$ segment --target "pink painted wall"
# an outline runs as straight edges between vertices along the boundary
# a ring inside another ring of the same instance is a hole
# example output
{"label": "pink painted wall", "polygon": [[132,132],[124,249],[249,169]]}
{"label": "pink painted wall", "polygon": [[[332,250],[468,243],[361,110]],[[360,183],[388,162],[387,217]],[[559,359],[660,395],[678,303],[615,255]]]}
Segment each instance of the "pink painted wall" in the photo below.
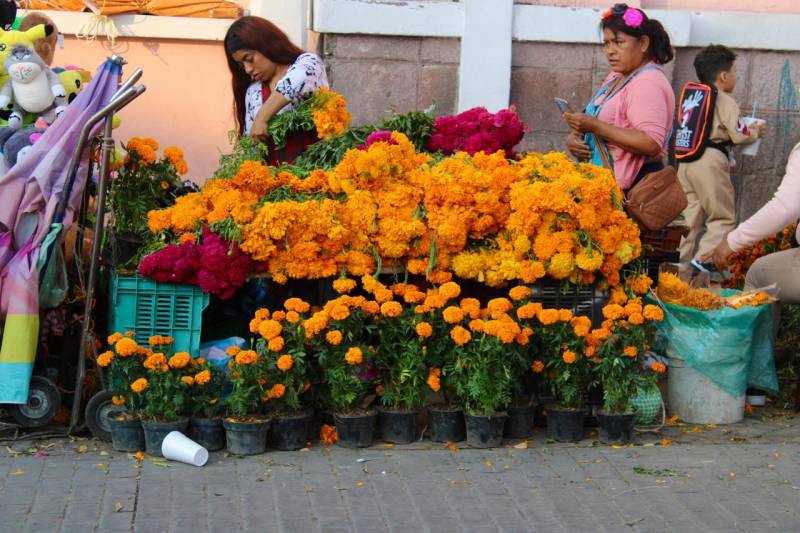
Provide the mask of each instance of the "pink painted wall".
{"label": "pink painted wall", "polygon": [[[628,5],[645,9],[684,9],[696,11],[737,11],[791,13],[800,13],[800,1],[795,0],[661,0],[627,0]],[[614,4],[614,0],[515,0],[521,4],[565,6],[574,7],[590,7],[607,8]]]}
{"label": "pink painted wall", "polygon": [[[137,67],[144,69],[140,83],[147,87],[147,91],[121,112],[122,123],[115,135],[116,141],[124,141],[133,136],[147,136],[155,138],[163,147],[173,145],[183,148],[189,168],[188,177],[197,182],[204,182],[217,167],[220,150],[228,151],[227,132],[235,127],[231,107],[230,79],[221,43],[197,41],[177,41],[130,39],[118,39],[113,52],[123,56],[128,62],[123,73],[126,78]],[[75,65],[94,71],[111,53],[106,42],[98,40],[91,44],[66,36],[64,49],[57,49],[54,66]]]}

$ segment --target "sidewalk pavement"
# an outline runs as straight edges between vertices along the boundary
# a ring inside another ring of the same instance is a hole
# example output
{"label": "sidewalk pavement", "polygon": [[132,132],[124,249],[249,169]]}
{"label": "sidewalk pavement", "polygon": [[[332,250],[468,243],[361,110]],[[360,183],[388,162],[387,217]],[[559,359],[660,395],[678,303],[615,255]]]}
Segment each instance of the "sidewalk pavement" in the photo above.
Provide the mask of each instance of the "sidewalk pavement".
{"label": "sidewalk pavement", "polygon": [[726,427],[668,426],[659,434],[640,434],[635,445],[624,447],[601,446],[588,438],[577,445],[550,443],[539,429],[530,440],[510,442],[502,448],[487,450],[448,447],[426,441],[409,446],[376,445],[363,451],[315,445],[298,452],[274,452],[244,458],[215,452],[205,467],[198,468],[148,457],[140,463],[132,455],[112,451],[110,445],[89,439],[14,442],[0,448],[0,532],[238,532],[443,532],[702,531],[800,531],[800,420],[790,415],[765,418],[749,417],[744,423]]}

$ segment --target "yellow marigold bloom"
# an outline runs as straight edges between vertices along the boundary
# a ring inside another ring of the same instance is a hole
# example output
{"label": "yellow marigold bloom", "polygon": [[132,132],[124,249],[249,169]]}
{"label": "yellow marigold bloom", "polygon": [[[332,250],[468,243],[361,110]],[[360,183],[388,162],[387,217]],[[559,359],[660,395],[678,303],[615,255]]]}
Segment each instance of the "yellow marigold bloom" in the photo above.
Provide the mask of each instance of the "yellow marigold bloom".
{"label": "yellow marigold bloom", "polygon": [[634,346],[627,346],[623,348],[623,353],[627,356],[632,358],[637,356],[638,354],[638,348]]}
{"label": "yellow marigold bloom", "polygon": [[462,346],[471,340],[471,333],[466,329],[460,326],[455,326],[450,333],[451,338],[457,345]]}
{"label": "yellow marigold bloom", "polygon": [[119,406],[124,405],[125,401],[124,397],[120,395],[115,395],[113,396],[112,397],[112,403],[115,405]]}
{"label": "yellow marigold bloom", "polygon": [[265,339],[270,340],[276,337],[281,334],[282,330],[282,326],[278,321],[270,319],[271,320],[265,320],[259,325],[258,329],[258,333]]}
{"label": "yellow marigold bloom", "polygon": [[386,317],[390,317],[391,318],[399,316],[402,312],[402,307],[400,303],[393,301],[382,303],[381,308],[381,314]]}
{"label": "yellow marigold bloom", "polygon": [[291,369],[293,365],[293,359],[291,355],[285,354],[278,358],[277,362],[277,366],[279,370],[285,372]]}
{"label": "yellow marigold bloom", "polygon": [[539,321],[545,326],[554,324],[559,321],[559,314],[558,310],[554,309],[544,309],[538,313],[538,317]]}
{"label": "yellow marigold bloom", "polygon": [[290,311],[286,313],[286,321],[292,324],[298,323],[300,319],[300,315],[295,311]]}
{"label": "yellow marigold bloom", "polygon": [[111,351],[107,351],[102,353],[98,356],[96,361],[99,367],[106,367],[110,365],[114,357],[114,353]]}
{"label": "yellow marigold bloom", "polygon": [[458,298],[461,293],[461,289],[459,285],[454,282],[450,281],[443,284],[439,287],[439,293],[448,300]]}
{"label": "yellow marigold bloom", "polygon": [[194,378],[195,382],[199,385],[204,385],[208,384],[211,380],[211,374],[209,370],[203,370],[195,375]]}
{"label": "yellow marigold bloom", "polygon": [[161,367],[167,364],[167,359],[164,354],[159,352],[160,353],[154,353],[146,358],[143,364],[144,368],[153,371],[161,369]]}
{"label": "yellow marigold bloom", "polygon": [[338,330],[332,330],[326,333],[326,339],[328,343],[335,346],[340,344],[343,338],[342,332]]}
{"label": "yellow marigold bloom", "polygon": [[345,361],[350,365],[357,365],[363,363],[363,354],[360,348],[356,347],[352,347],[348,349],[345,355]]}
{"label": "yellow marigold bloom", "polygon": [[285,342],[283,338],[279,336],[272,339],[268,342],[268,348],[271,352],[275,353],[279,352],[283,349]]}
{"label": "yellow marigold bloom", "polygon": [[637,294],[642,295],[646,294],[652,285],[653,281],[650,277],[644,274],[641,274],[628,281],[628,285],[633,292]]}
{"label": "yellow marigold bloom", "polygon": [[148,380],[144,378],[140,378],[136,380],[131,384],[131,390],[136,393],[141,393],[148,388]]}
{"label": "yellow marigold bloom", "polygon": [[575,265],[574,256],[570,253],[556,253],[551,259],[546,271],[555,279],[566,279],[573,272]]}
{"label": "yellow marigold bloom", "polygon": [[518,301],[522,300],[531,296],[532,292],[527,286],[521,285],[512,288],[509,292],[509,297],[514,301]]}
{"label": "yellow marigold bloom", "polygon": [[350,316],[350,312],[349,308],[345,305],[340,304],[335,306],[331,309],[330,315],[332,319],[337,320],[345,320]]}
{"label": "yellow marigold bloom", "polygon": [[602,267],[604,260],[604,254],[595,248],[590,253],[588,249],[582,249],[575,257],[575,265],[582,270],[589,272],[594,272]]}
{"label": "yellow marigold bloom", "polygon": [[423,338],[427,338],[432,335],[433,331],[431,324],[427,322],[421,322],[416,325],[416,331],[419,336]]}
{"label": "yellow marigold bloom", "polygon": [[284,396],[286,387],[282,384],[279,383],[274,385],[269,392],[269,397],[273,399],[278,399]]}
{"label": "yellow marigold bloom", "polygon": [[236,364],[241,365],[249,365],[255,363],[257,359],[257,353],[253,350],[243,350],[237,354],[235,358]]}
{"label": "yellow marigold bloom", "polygon": [[644,320],[643,314],[639,313],[632,313],[628,318],[628,322],[629,322],[634,325],[639,325],[643,324]]}
{"label": "yellow marigold bloom", "polygon": [[115,333],[109,336],[108,335],[107,341],[109,345],[111,345],[115,344],[120,340],[123,338],[122,334],[118,332],[115,332]]}
{"label": "yellow marigold bloom", "polygon": [[430,373],[426,381],[430,389],[435,392],[439,391],[441,387],[440,380],[440,376]]}
{"label": "yellow marigold bloom", "polygon": [[171,368],[176,369],[181,369],[187,366],[192,359],[189,353],[185,352],[178,352],[170,358],[168,363]]}
{"label": "yellow marigold bloom", "polygon": [[621,318],[626,314],[623,307],[617,304],[609,304],[604,307],[602,312],[604,317],[611,320],[617,320]]}
{"label": "yellow marigold bloom", "polygon": [[573,316],[571,310],[567,309],[559,309],[558,314],[559,312],[559,320],[563,322],[569,322],[572,320]]}
{"label": "yellow marigold bloom", "polygon": [[454,324],[458,323],[462,321],[464,316],[463,311],[458,307],[450,306],[445,308],[442,315],[445,322],[449,324]]}
{"label": "yellow marigold bloom", "polygon": [[575,352],[568,350],[562,354],[562,358],[565,363],[568,364],[574,364],[577,359]]}
{"label": "yellow marigold bloom", "polygon": [[117,354],[124,357],[137,353],[139,347],[137,343],[132,339],[124,337],[117,341],[114,347]]}
{"label": "yellow marigold bloom", "polygon": [[195,381],[195,379],[191,376],[183,376],[180,378],[182,382],[189,386],[190,386],[194,385]]}
{"label": "yellow marigold bloom", "polygon": [[346,294],[353,290],[356,286],[356,281],[351,279],[345,278],[339,278],[333,282],[333,287],[336,292],[340,294]]}
{"label": "yellow marigold bloom", "polygon": [[287,311],[295,311],[299,313],[307,312],[310,308],[310,304],[304,301],[299,298],[289,298],[284,302],[284,306]]}
{"label": "yellow marigold bloom", "polygon": [[544,369],[544,364],[541,360],[536,360],[532,363],[531,368],[534,373],[541,373]]}
{"label": "yellow marigold bloom", "polygon": [[472,319],[469,323],[469,329],[476,333],[480,333],[484,332],[485,328],[485,322],[481,319]]}
{"label": "yellow marigold bloom", "polygon": [[662,321],[664,317],[663,310],[659,306],[653,305],[646,305],[644,308],[644,316],[647,320],[658,321]]}

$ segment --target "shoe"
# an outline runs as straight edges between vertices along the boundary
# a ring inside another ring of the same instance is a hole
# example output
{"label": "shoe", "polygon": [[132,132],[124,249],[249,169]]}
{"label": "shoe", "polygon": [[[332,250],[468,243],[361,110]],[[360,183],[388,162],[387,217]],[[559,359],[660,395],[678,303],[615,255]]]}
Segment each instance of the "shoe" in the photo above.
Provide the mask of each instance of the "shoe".
{"label": "shoe", "polygon": [[752,406],[757,407],[761,407],[765,405],[766,401],[766,395],[763,391],[756,389],[752,388],[748,388],[746,392],[746,403]]}

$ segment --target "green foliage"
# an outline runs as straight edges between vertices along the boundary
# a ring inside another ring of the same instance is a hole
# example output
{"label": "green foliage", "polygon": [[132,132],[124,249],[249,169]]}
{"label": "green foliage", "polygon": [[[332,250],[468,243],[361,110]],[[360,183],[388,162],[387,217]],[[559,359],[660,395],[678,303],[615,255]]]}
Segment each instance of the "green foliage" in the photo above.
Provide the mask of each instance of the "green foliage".
{"label": "green foliage", "polygon": [[267,153],[266,146],[249,137],[243,137],[235,141],[236,132],[229,132],[229,139],[233,146],[233,151],[229,154],[221,154],[219,161],[219,167],[214,175],[215,178],[230,179],[238,172],[243,162],[250,161],[263,161]]}
{"label": "green foliage", "polygon": [[504,345],[497,337],[481,334],[463,346],[455,348],[456,356],[454,367],[454,375],[457,396],[467,413],[471,415],[491,415],[503,411],[510,405],[512,397],[513,366],[509,355],[516,349],[510,345]]}
{"label": "green foliage", "polygon": [[205,384],[195,383],[190,390],[188,401],[188,411],[192,417],[212,418],[220,414],[222,404],[220,401],[223,395],[224,383],[225,378],[223,373],[216,365],[204,360],[195,365],[192,370],[195,376],[198,374],[207,370],[210,374],[211,380]]}
{"label": "green foliage", "polygon": [[423,405],[426,394],[426,381],[428,369],[423,348],[415,331],[413,307],[406,307],[399,317],[382,317],[377,324],[377,361],[379,366],[385,370],[384,391],[381,400],[383,405],[404,410],[413,410]]}
{"label": "green foliage", "polygon": [[187,414],[189,386],[181,381],[179,373],[171,371],[163,372],[159,370],[147,371],[148,387],[142,394],[144,405],[142,412],[146,420],[167,422],[174,421]]}
{"label": "green foliage", "polygon": [[[559,322],[542,328],[538,340],[538,351],[541,355],[545,370],[545,375],[552,394],[556,397],[561,406],[568,408],[579,408],[583,406],[585,392],[595,383],[588,358],[583,355],[584,347],[583,340],[575,335],[569,322]],[[575,355],[575,362],[567,363],[564,358],[565,351],[572,351]]]}
{"label": "green foliage", "polygon": [[[276,353],[269,350],[267,341],[263,338],[256,342],[256,350],[260,357],[260,364],[263,370],[268,386],[282,384],[285,388],[283,396],[279,398],[273,398],[269,400],[267,405],[270,410],[279,413],[296,412],[307,406],[305,394],[310,386],[309,375],[309,367],[310,359],[306,345],[305,332],[300,319],[294,324],[282,321],[283,329],[284,348]],[[278,364],[280,358],[289,356],[293,362],[290,369],[282,370]]]}
{"label": "green foliage", "polygon": [[775,344],[775,360],[780,388],[779,393],[772,398],[778,407],[789,409],[795,408],[796,402],[797,385],[800,378],[800,304],[783,304],[781,308],[781,315],[777,338]]}
{"label": "green foliage", "polygon": [[317,93],[315,95],[302,101],[297,107],[277,115],[270,120],[268,126],[268,133],[271,139],[275,149],[281,150],[286,144],[287,137],[290,133],[303,131],[310,132],[315,131],[315,124],[312,117],[313,110],[317,104],[315,97]]}
{"label": "green foliage", "polygon": [[229,416],[237,419],[241,419],[251,416],[258,415],[261,411],[262,398],[267,391],[262,375],[262,368],[258,361],[251,364],[238,364],[235,358],[230,366],[229,380],[233,388],[226,401]]}

